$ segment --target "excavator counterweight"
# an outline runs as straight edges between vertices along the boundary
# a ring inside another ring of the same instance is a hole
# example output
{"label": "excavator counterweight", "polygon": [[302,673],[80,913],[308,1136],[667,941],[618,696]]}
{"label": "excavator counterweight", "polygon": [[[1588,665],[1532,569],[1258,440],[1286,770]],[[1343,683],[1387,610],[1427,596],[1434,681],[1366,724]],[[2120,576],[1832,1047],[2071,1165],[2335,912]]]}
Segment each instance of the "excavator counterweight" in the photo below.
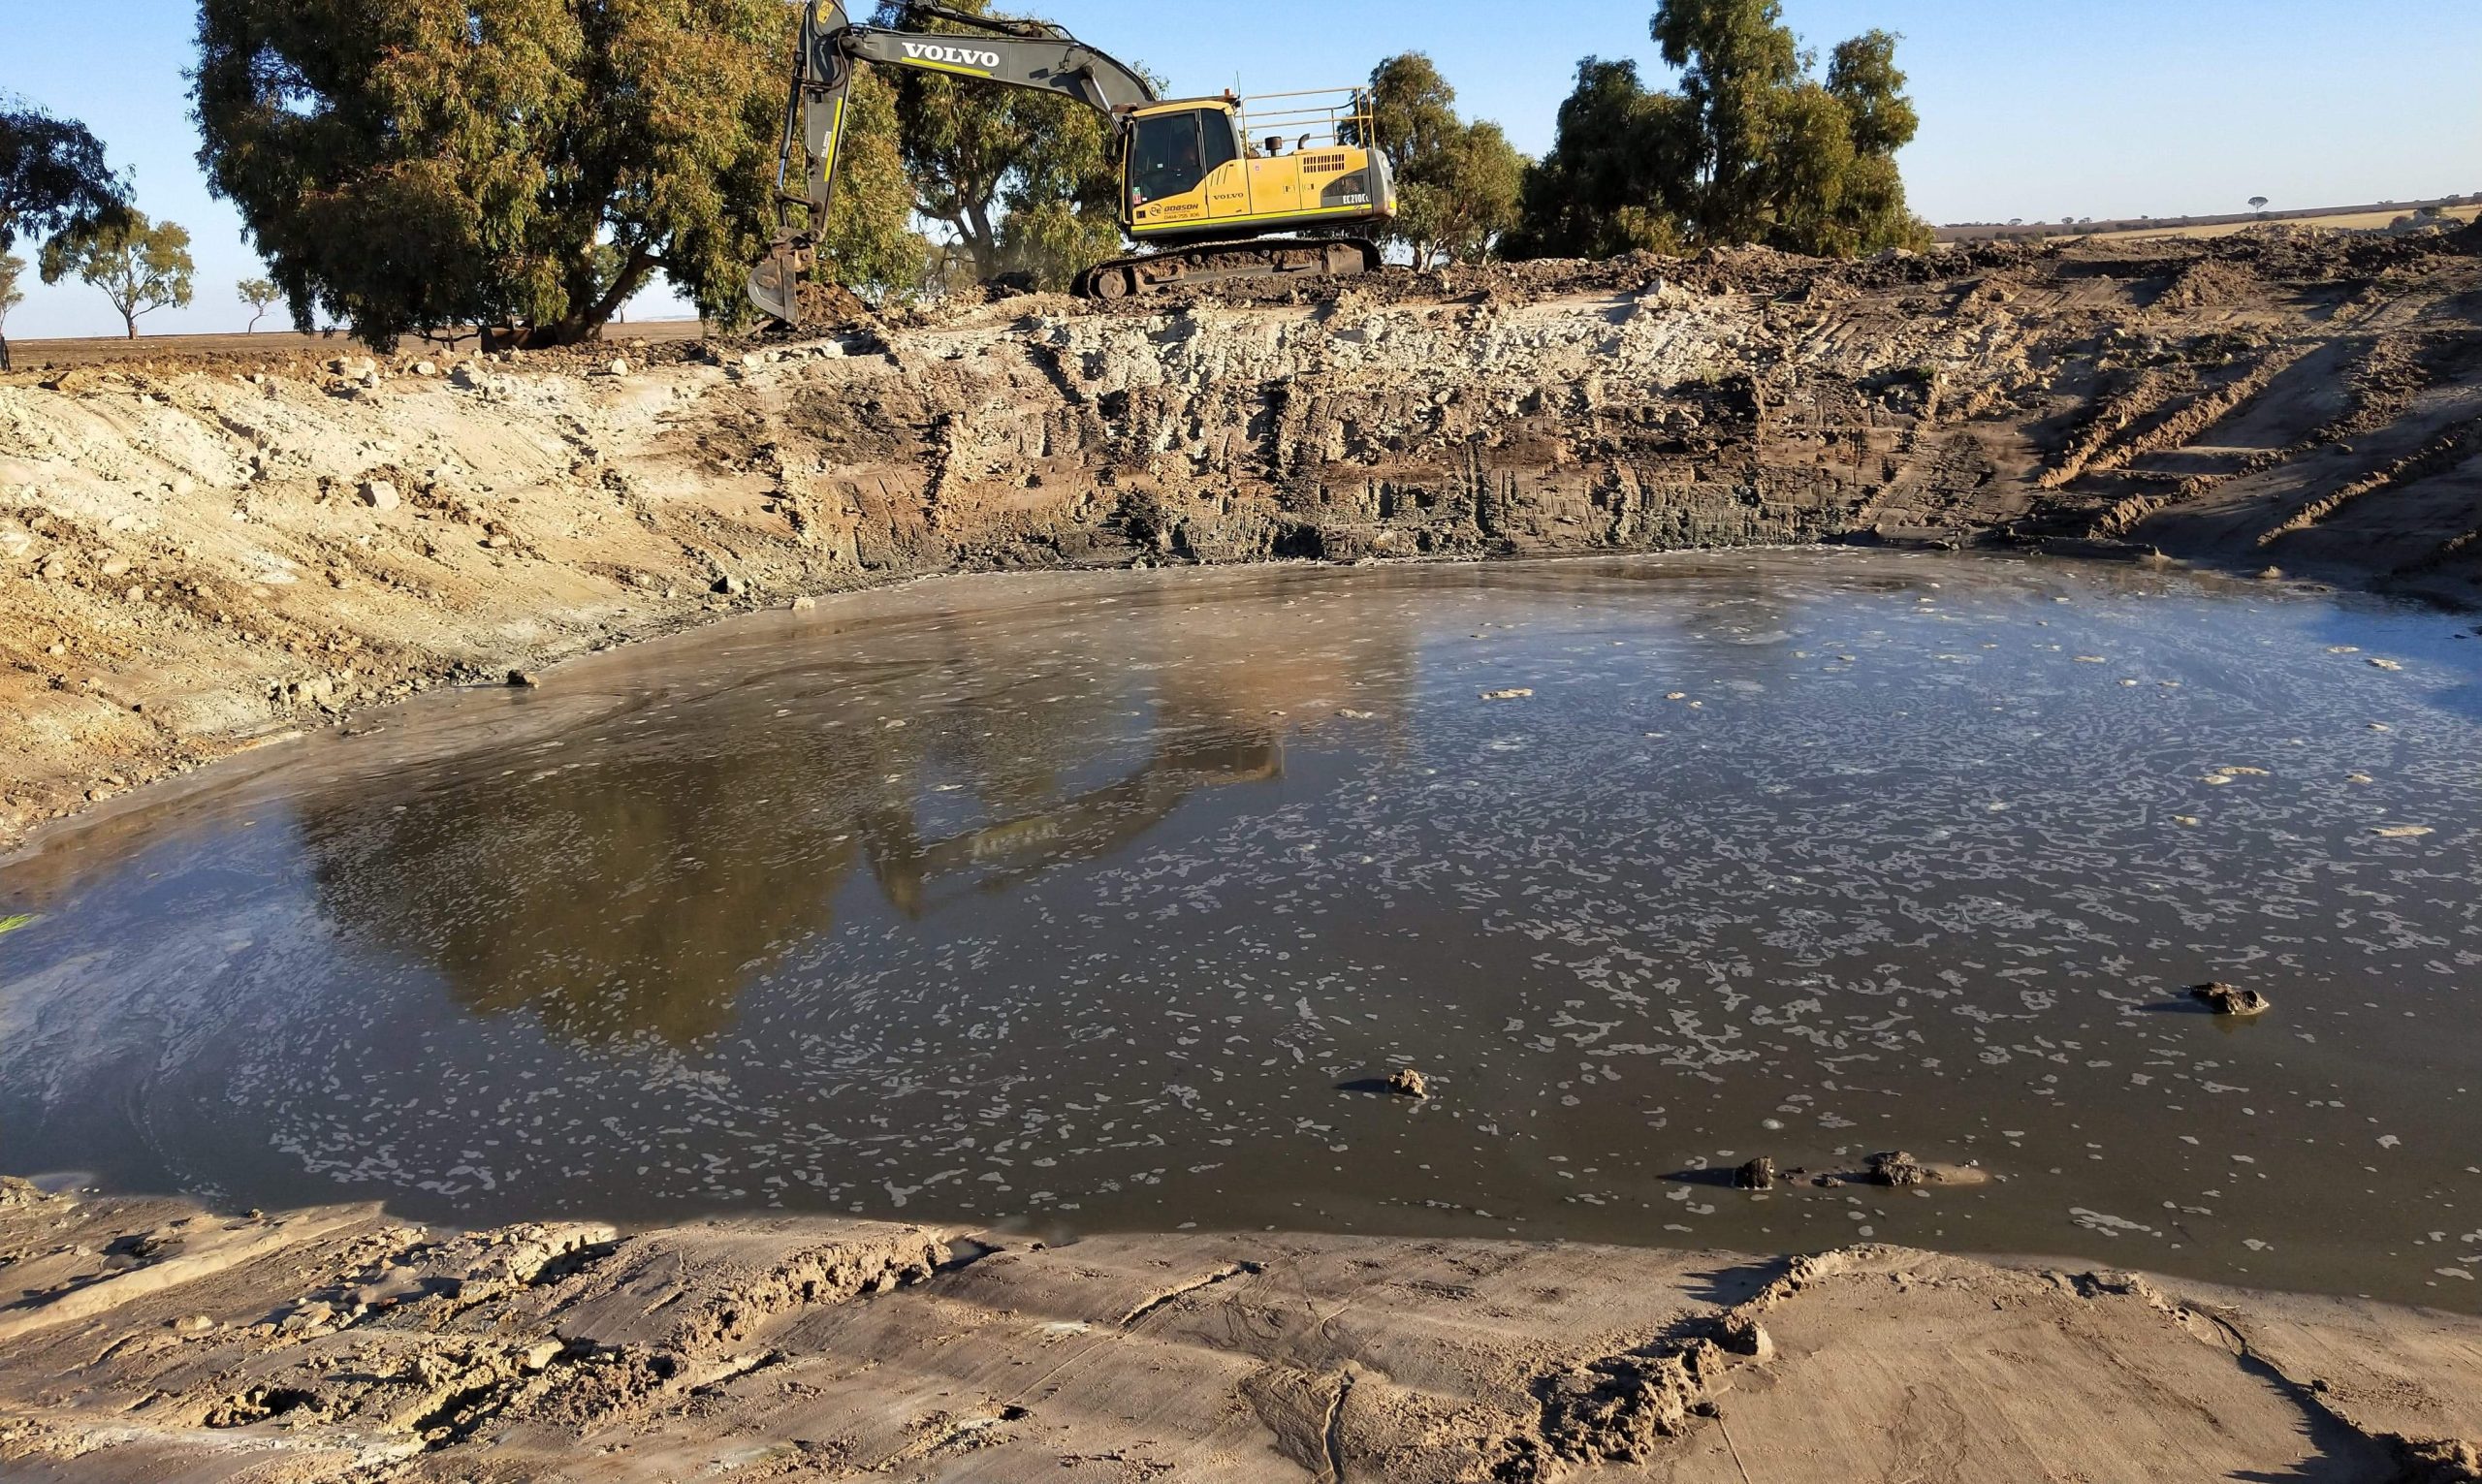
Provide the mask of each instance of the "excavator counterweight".
{"label": "excavator counterweight", "polygon": [[[1245,100],[1232,96],[1165,101],[1140,73],[1051,23],[978,16],[926,3],[905,8],[907,26],[948,22],[956,31],[888,29],[853,23],[838,0],[811,0],[804,14],[780,155],[779,232],[768,257],[749,274],[748,298],[760,310],[783,324],[801,323],[801,293],[834,203],[854,67],[867,63],[1064,95],[1103,114],[1113,132],[1120,182],[1119,225],[1144,250],[1090,268],[1074,285],[1079,293],[1107,300],[1244,277],[1361,272],[1380,266],[1377,243],[1335,232],[1382,225],[1394,215],[1395,188],[1386,158],[1377,147],[1371,101],[1359,90]],[[797,146],[807,163],[806,189],[797,196],[788,189]]]}

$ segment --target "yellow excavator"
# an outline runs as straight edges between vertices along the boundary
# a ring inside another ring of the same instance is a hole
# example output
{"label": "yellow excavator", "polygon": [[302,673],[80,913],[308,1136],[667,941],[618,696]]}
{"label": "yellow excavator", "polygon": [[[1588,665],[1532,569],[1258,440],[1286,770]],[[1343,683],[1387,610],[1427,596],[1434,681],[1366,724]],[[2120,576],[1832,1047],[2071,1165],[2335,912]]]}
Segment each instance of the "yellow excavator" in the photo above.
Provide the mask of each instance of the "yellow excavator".
{"label": "yellow excavator", "polygon": [[[939,32],[854,24],[837,0],[811,0],[804,14],[779,169],[779,233],[768,258],[750,274],[749,299],[763,313],[789,325],[800,321],[800,292],[832,206],[854,69],[864,62],[1065,95],[1101,112],[1115,134],[1122,231],[1142,250],[1091,267],[1073,284],[1083,296],[1114,300],[1171,288],[1243,278],[1354,274],[1378,268],[1382,249],[1366,236],[1393,218],[1397,197],[1387,159],[1377,147],[1372,100],[1365,90],[1162,100],[1143,75],[1048,22],[981,16],[931,4],[907,5],[899,15],[907,28],[944,22],[957,29]],[[787,190],[798,144],[808,161],[808,188],[798,196]]]}

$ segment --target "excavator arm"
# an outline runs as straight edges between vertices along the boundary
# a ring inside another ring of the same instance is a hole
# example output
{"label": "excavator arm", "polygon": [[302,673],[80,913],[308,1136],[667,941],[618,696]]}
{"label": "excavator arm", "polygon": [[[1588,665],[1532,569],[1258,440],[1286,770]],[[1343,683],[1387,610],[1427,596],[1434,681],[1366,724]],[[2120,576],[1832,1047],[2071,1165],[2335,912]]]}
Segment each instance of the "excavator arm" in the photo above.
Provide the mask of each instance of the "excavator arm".
{"label": "excavator arm", "polygon": [[[751,272],[748,297],[761,311],[785,324],[799,323],[799,290],[828,219],[837,180],[854,67],[861,62],[924,71],[1074,98],[1107,116],[1157,100],[1156,89],[1138,73],[1054,24],[979,16],[928,4],[907,6],[903,16],[909,25],[943,20],[973,30],[957,34],[879,28],[850,22],[840,0],[811,0],[805,10],[780,153],[778,233],[768,257]],[[807,189],[797,196],[788,189],[797,142],[808,162]]]}

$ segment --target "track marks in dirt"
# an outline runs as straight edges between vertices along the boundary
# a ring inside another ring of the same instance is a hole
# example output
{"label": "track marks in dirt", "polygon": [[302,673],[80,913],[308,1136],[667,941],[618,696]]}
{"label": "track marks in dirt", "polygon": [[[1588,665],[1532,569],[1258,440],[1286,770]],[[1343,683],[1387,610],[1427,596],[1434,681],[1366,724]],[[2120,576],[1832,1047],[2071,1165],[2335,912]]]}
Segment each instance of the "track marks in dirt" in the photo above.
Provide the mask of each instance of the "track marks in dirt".
{"label": "track marks in dirt", "polygon": [[2284,538],[2319,525],[2355,501],[2415,485],[2482,456],[2482,420],[2475,420],[2431,441],[2420,449],[2307,502],[2282,521],[2260,533],[2255,544],[2261,549],[2270,548]]}
{"label": "track marks in dirt", "polygon": [[[280,1478],[684,1477],[732,1453],[754,1478],[942,1470],[1005,1480],[1056,1477],[1063,1467],[1234,1481],[1281,1474],[1338,1484],[1388,1479],[1560,1481],[1610,1466],[1703,1484],[1987,1470],[2022,1437],[2060,1472],[2078,1448],[2125,1463],[2130,1442],[2104,1416],[2175,1445],[2170,1468],[2212,1463],[2206,1477],[2315,1464],[2355,1478],[2471,1484],[2472,1326],[2443,1314],[2208,1291],[2122,1275],[2045,1272],[1875,1246],[1736,1267],[1710,1255],[1338,1238],[1098,1238],[1061,1248],[959,1247],[970,1266],[920,1229],[837,1222],[726,1221],[604,1240],[557,1227],[433,1237],[366,1215],[368,1225],[145,1299],[0,1357],[0,1460],[43,1460],[117,1448],[130,1472],[152,1459],[283,1459]],[[0,1222],[177,1261],[181,1212],[48,1202]],[[175,1327],[211,1289],[270,1322]],[[327,1298],[360,1288],[403,1295],[335,1329]],[[2025,1392],[1996,1420],[1979,1407],[1994,1383]],[[79,1398],[56,1395],[65,1356],[78,1360]]]}
{"label": "track marks in dirt", "polygon": [[1846,1252],[1793,1258],[1755,1296],[1735,1305],[1685,1316],[1641,1345],[1538,1373],[1529,1386],[1538,1407],[1529,1428],[1480,1441],[1476,1451],[1489,1461],[1489,1478],[1511,1484],[1544,1484],[1581,1468],[1646,1462],[1667,1442],[1684,1437],[1701,1422],[1722,1416],[1715,1399],[1728,1373],[1742,1366],[1768,1364],[1774,1346],[1761,1320],[1821,1279],[1845,1269]]}
{"label": "track marks in dirt", "polygon": [[1264,1265],[1250,1261],[1237,1261],[1174,1286],[1150,1297],[1132,1308],[1117,1321],[1122,1330],[1134,1329],[1155,1312],[1190,1294],[1245,1276],[1255,1276],[1264,1271]]}
{"label": "track marks in dirt", "polygon": [[1334,1392],[1325,1411],[1321,1434],[1324,1464],[1317,1484],[1347,1484],[1348,1472],[1342,1433],[1344,1412],[1354,1386],[1354,1373],[1349,1367],[1336,1374]]}
{"label": "track marks in dirt", "polygon": [[2125,391],[2104,399],[2036,484],[2044,489],[2058,489],[2085,476],[2118,471],[2145,456],[2181,448],[2257,397],[2275,378],[2318,347],[2305,343],[2275,348],[2237,376],[2197,385],[2193,372],[2150,370],[2141,373]]}

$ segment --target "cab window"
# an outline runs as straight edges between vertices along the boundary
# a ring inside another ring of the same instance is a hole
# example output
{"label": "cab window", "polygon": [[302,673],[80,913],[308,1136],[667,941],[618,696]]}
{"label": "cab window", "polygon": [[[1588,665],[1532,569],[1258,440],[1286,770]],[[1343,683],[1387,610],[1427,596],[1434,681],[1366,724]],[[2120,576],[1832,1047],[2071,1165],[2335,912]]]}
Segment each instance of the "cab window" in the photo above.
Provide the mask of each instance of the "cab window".
{"label": "cab window", "polygon": [[1204,170],[1207,175],[1239,157],[1240,149],[1237,130],[1230,115],[1220,111],[1205,111],[1198,115],[1204,147]]}
{"label": "cab window", "polygon": [[1235,156],[1229,122],[1221,118],[1209,119],[1205,110],[1145,117],[1136,122],[1132,147],[1130,185],[1131,205],[1143,205],[1193,191],[1211,170]]}

